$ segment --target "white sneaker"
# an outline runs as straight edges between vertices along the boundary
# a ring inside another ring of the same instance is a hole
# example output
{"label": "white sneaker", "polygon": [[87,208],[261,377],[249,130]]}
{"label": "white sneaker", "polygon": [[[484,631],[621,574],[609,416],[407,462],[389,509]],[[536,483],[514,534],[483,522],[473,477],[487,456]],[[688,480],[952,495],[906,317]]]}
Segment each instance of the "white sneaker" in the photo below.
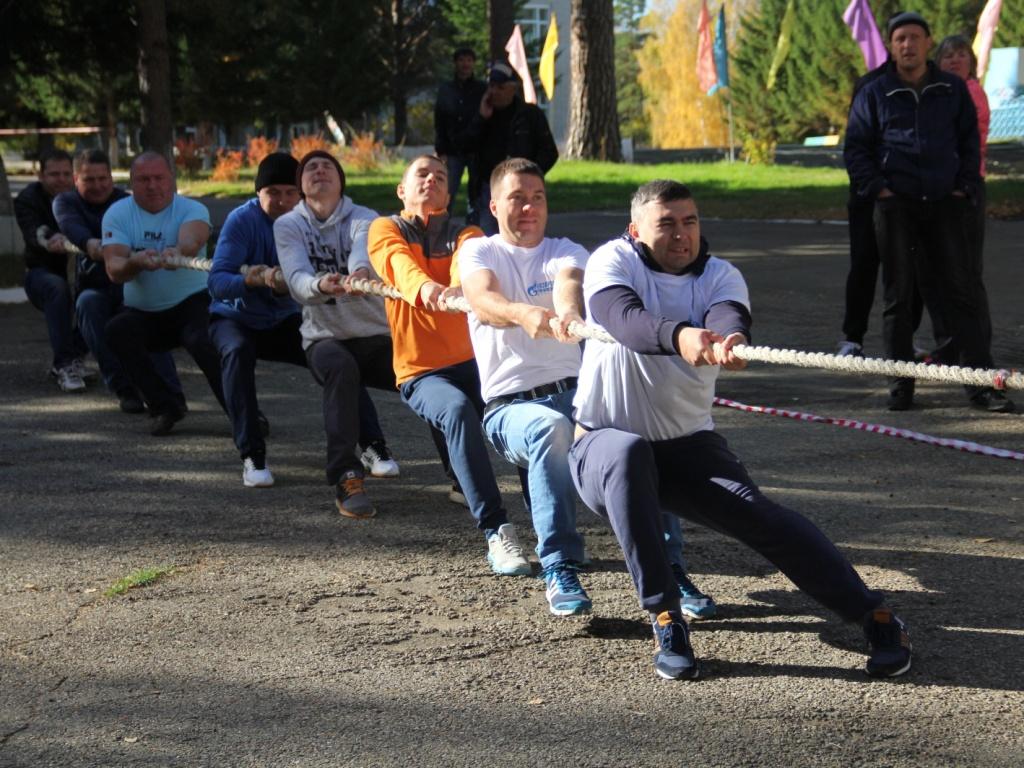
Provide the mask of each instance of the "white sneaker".
{"label": "white sneaker", "polygon": [[246,457],[243,462],[243,485],[246,487],[270,487],[274,485],[274,479],[272,474],[266,466],[262,468],[258,468],[252,458]]}
{"label": "white sneaker", "polygon": [[399,465],[392,457],[384,441],[376,441],[365,448],[360,457],[362,463],[365,469],[371,476],[381,478],[398,477],[400,473]]}
{"label": "white sneaker", "polygon": [[507,523],[499,527],[497,533],[491,535],[488,539],[488,552],[487,559],[494,572],[503,575],[531,575],[532,567],[525,557],[512,524]]}
{"label": "white sneaker", "polygon": [[448,494],[448,500],[453,503],[460,505],[468,509],[470,506],[464,494],[457,485],[453,485]]}
{"label": "white sneaker", "polygon": [[837,346],[836,356],[848,356],[863,357],[863,349],[861,344],[843,339]]}
{"label": "white sneaker", "polygon": [[83,392],[86,388],[85,383],[71,365],[69,365],[59,369],[53,367],[50,371],[50,375],[56,379],[61,390],[67,393]]}
{"label": "white sneaker", "polygon": [[84,381],[92,381],[98,378],[98,371],[92,368],[88,367],[82,358],[76,358],[71,362],[71,367],[78,376]]}

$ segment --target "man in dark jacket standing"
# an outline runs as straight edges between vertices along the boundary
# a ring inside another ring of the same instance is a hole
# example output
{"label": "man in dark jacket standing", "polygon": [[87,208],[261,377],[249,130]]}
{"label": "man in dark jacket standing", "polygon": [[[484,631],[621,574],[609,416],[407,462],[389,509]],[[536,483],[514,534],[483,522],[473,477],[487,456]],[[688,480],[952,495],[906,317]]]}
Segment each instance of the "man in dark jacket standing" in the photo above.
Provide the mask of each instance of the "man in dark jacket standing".
{"label": "man in dark jacket standing", "polygon": [[[86,352],[84,341],[74,330],[71,289],[67,276],[68,262],[65,237],[60,233],[52,209],[53,197],[72,188],[73,180],[71,155],[61,150],[54,150],[41,156],[38,180],[27,185],[14,200],[15,216],[25,242],[25,273],[24,288],[31,303],[45,315],[49,339],[53,355],[50,373],[64,392],[82,392],[85,388],[84,378],[85,370],[81,358]],[[40,243],[40,233],[45,240]]]}
{"label": "man in dark jacket standing", "polygon": [[546,173],[558,160],[558,150],[543,112],[538,106],[525,102],[519,94],[520,81],[514,71],[505,63],[493,62],[489,71],[488,88],[479,105],[479,109],[463,136],[463,143],[476,152],[476,173],[470,176],[470,197],[475,200],[479,226],[488,235],[498,234],[497,222],[490,210],[490,175],[500,162],[510,157],[522,157],[533,161]]}
{"label": "man in dark jacket standing", "polygon": [[[875,200],[874,227],[883,270],[884,309],[883,328],[886,356],[894,360],[914,360],[912,306],[916,284],[931,312],[947,320],[963,365],[989,368],[993,363],[979,313],[981,281],[970,269],[963,220],[979,181],[980,147],[975,109],[963,80],[942,72],[926,58],[932,43],[927,22],[915,12],[893,15],[887,26],[891,61],[883,75],[864,86],[854,99],[848,126],[844,159],[858,197]],[[1010,412],[1014,406],[1000,391],[972,386],[967,390],[973,407],[993,412]],[[913,405],[914,379],[900,378],[893,380],[888,403],[889,410],[907,410]]]}
{"label": "man in dark jacket standing", "polygon": [[[452,80],[444,83],[439,87],[435,109],[435,149],[437,156],[443,159],[447,164],[450,195],[447,212],[451,213],[459,191],[463,172],[467,167],[469,171],[469,188],[473,189],[475,177],[472,153],[467,151],[459,144],[460,138],[478,110],[482,98],[487,90],[487,84],[473,76],[476,59],[473,49],[462,47],[453,53],[454,75]],[[470,195],[468,199],[467,219],[474,216],[475,199]]]}

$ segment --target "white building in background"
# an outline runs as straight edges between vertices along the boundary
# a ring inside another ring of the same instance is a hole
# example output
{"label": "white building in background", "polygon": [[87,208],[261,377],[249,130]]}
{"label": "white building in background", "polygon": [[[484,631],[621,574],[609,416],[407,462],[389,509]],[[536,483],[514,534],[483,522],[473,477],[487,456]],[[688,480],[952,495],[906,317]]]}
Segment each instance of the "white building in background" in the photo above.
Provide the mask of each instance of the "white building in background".
{"label": "white building in background", "polygon": [[[520,25],[528,53],[534,54],[528,60],[538,97],[538,104],[545,112],[554,137],[560,149],[564,148],[569,128],[571,79],[570,56],[571,35],[570,0],[538,0],[525,3],[516,21]],[[539,56],[548,32],[552,13],[556,16],[559,35],[559,43],[555,64],[556,80],[554,98],[549,103],[538,78]]]}

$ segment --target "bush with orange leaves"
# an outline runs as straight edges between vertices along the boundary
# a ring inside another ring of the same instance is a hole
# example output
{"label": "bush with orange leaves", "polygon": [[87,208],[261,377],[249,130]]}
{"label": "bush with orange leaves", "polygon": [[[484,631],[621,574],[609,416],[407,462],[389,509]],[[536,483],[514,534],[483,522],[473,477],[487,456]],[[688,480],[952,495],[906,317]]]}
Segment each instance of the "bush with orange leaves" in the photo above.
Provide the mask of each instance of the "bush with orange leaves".
{"label": "bush with orange leaves", "polygon": [[342,160],[345,167],[358,171],[366,172],[378,170],[382,164],[389,160],[388,154],[383,142],[376,140],[372,132],[354,134],[349,146],[342,149]]}
{"label": "bush with orange leaves", "polygon": [[279,142],[275,139],[270,139],[263,136],[255,136],[253,137],[248,137],[246,154],[247,164],[252,167],[257,167],[262,160],[267,156],[277,151]]}
{"label": "bush with orange leaves", "polygon": [[174,157],[175,165],[184,176],[192,178],[202,165],[202,156],[205,148],[201,146],[192,138],[182,138],[174,141]]}
{"label": "bush with orange leaves", "polygon": [[337,146],[325,140],[322,133],[304,135],[292,138],[290,144],[290,153],[299,161],[308,153],[315,150],[323,150],[333,155],[337,155]]}
{"label": "bush with orange leaves", "polygon": [[238,180],[239,176],[239,172],[243,164],[243,152],[219,149],[216,156],[216,163],[211,177],[211,181],[234,182]]}

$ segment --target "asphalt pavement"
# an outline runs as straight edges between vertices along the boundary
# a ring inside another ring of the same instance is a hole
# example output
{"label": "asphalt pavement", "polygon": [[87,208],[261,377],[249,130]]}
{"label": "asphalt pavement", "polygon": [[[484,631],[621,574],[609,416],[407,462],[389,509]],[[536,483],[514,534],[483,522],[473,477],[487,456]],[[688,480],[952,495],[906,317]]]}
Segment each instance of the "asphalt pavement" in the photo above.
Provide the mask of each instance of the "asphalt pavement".
{"label": "asphalt pavement", "polygon": [[[393,394],[373,393],[402,477],[368,483],[380,515],[368,522],[339,518],[324,479],[320,392],[306,370],[261,362],[257,388],[271,427],[269,462],[279,482],[269,490],[244,489],[227,421],[188,356],[177,355],[191,411],[169,438],[150,438],[145,416],[125,416],[100,386],[76,396],[62,394],[47,377],[47,346],[42,316],[28,304],[1,304],[0,324],[0,766],[778,766],[1011,766],[1024,764],[1024,626],[1019,601],[1024,578],[1024,464],[848,429],[716,408],[715,422],[766,494],[805,513],[837,543],[870,585],[883,590],[911,628],[916,653],[913,671],[895,682],[866,678],[862,636],[801,594],[767,562],[730,539],[688,525],[686,552],[693,577],[720,605],[719,617],[694,626],[693,641],[705,673],[698,682],[672,683],[654,677],[652,641],[611,531],[581,505],[578,517],[595,564],[581,577],[594,602],[593,616],[561,619],[548,615],[541,579],[491,575],[483,541],[465,510],[451,503],[426,429]],[[831,352],[839,336],[847,248],[845,227],[708,220],[703,226],[714,252],[738,265],[751,287],[756,344]],[[754,363],[720,378],[719,393],[741,402],[867,421],[1024,452],[1024,417],[971,412],[958,386],[922,383],[915,411],[884,411],[884,380]],[[1020,300],[1024,223],[990,222],[985,271],[994,313],[996,363],[1019,368],[1024,364],[1024,308]],[[626,216],[602,213],[552,216],[549,232],[592,246],[623,231]],[[534,543],[512,468],[491,455],[511,516],[530,546]],[[111,598],[104,594],[114,581],[144,567],[174,567],[156,583]],[[880,312],[876,306],[866,351],[880,355]]]}

